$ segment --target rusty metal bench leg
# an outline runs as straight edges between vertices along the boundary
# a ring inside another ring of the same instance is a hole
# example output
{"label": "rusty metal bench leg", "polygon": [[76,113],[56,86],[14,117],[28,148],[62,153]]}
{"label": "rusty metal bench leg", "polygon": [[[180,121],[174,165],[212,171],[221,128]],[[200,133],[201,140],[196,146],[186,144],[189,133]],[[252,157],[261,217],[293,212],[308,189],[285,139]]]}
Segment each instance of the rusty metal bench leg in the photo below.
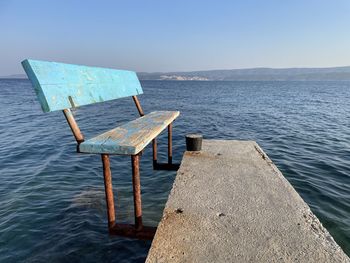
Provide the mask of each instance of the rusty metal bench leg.
{"label": "rusty metal bench leg", "polygon": [[157,163],[157,138],[155,138],[152,140],[153,156],[153,169],[156,169]]}
{"label": "rusty metal bench leg", "polygon": [[172,124],[171,122],[168,126],[168,164],[171,165],[172,163]]}
{"label": "rusty metal bench leg", "polygon": [[131,156],[132,168],[132,177],[133,189],[134,205],[135,225],[135,229],[137,230],[141,230],[143,226],[142,223],[142,214],[141,193],[140,176],[139,167],[140,155],[133,155]]}
{"label": "rusty metal bench leg", "polygon": [[134,198],[135,220],[135,224],[119,224],[115,222],[115,210],[113,193],[112,186],[112,180],[110,166],[109,155],[105,154],[102,154],[103,169],[105,189],[106,200],[107,206],[107,212],[109,232],[112,235],[124,236],[125,237],[143,239],[148,240],[152,240],[154,236],[156,231],[156,227],[151,227],[143,226],[142,221],[141,193],[140,177],[139,168],[139,164],[140,154],[131,156],[132,164],[132,174],[133,190]]}
{"label": "rusty metal bench leg", "polygon": [[109,155],[105,154],[102,154],[101,157],[102,157],[103,169],[104,180],[105,192],[107,207],[108,226],[110,230],[114,225],[115,223],[115,212],[114,199],[112,185],[112,180],[110,166]]}

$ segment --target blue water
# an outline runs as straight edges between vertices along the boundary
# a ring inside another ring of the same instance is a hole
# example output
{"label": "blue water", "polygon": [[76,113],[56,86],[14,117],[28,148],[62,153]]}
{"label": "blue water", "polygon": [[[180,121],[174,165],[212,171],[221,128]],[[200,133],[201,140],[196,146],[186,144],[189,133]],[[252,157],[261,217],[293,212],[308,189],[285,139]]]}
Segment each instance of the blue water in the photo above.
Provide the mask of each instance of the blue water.
{"label": "blue water", "polygon": [[[350,255],[350,82],[174,82],[146,81],[142,83],[145,94],[139,97],[146,113],[155,110],[181,110],[181,115],[174,125],[174,159],[180,161],[183,150],[185,133],[202,132],[205,138],[238,139],[256,140],[280,169],[345,251]],[[150,246],[150,242],[108,236],[100,155],[76,154],[74,139],[61,112],[42,113],[30,84],[27,80],[0,80],[0,103],[1,107],[0,130],[0,262],[143,262]],[[152,171],[150,146],[142,156],[141,171],[142,195],[145,224],[156,226],[159,221],[176,172]],[[138,113],[130,97],[115,101],[82,107],[75,111],[76,118],[87,138],[137,117]],[[111,162],[117,209],[117,219],[121,222],[133,222],[133,211],[130,158],[114,156]],[[165,133],[159,140],[159,157],[165,161],[167,137]]]}

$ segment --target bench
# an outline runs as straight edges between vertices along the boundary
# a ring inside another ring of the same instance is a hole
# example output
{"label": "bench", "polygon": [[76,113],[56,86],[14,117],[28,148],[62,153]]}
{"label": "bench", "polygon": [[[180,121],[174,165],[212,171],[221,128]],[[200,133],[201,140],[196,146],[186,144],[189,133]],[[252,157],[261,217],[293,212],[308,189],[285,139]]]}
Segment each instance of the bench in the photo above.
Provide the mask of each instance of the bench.
{"label": "bench", "polygon": [[[137,96],[143,93],[141,85],[135,72],[129,71],[67,64],[26,59],[21,63],[33,86],[43,111],[47,112],[62,110],[77,143],[77,152],[81,153],[100,154],[102,159],[104,180],[107,208],[108,225],[110,234],[147,239],[153,239],[155,228],[143,226],[142,221],[142,215],[139,162],[143,149],[152,142],[153,154],[153,169],[161,169],[176,170],[180,165],[172,163],[172,123],[179,115],[179,111],[156,111],[145,115]],[[141,117],[90,139],[85,139],[72,113],[71,108],[131,96]],[[135,220],[135,224],[117,224],[115,218],[114,200],[109,155],[130,155],[132,164],[132,174]],[[168,163],[157,163],[157,136],[167,128],[168,130]]]}

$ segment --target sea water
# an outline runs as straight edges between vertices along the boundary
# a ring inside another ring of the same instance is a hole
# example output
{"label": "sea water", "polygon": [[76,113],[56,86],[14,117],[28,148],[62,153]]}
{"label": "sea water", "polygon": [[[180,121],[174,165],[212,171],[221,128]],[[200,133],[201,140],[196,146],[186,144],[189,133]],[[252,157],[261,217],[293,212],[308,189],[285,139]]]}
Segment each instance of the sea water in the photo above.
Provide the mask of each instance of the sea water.
{"label": "sea water", "polygon": [[[157,110],[180,110],[181,114],[173,126],[173,141],[174,160],[179,162],[185,149],[185,134],[197,132],[202,133],[205,139],[233,139],[257,141],[319,218],[345,252],[350,253],[350,82],[218,82],[192,81],[142,81],[144,93],[138,97],[146,113]],[[151,242],[108,236],[101,159],[99,155],[77,154],[74,138],[61,112],[42,113],[29,80],[0,80],[0,262],[144,262]],[[86,139],[138,117],[138,112],[130,97],[114,101],[86,106],[76,109],[74,114]],[[148,146],[141,159],[141,178],[144,221],[146,225],[156,226],[159,221],[176,173],[169,171],[152,171],[152,148]],[[133,222],[133,210],[130,156],[112,156],[111,161],[117,218],[118,222]],[[165,131],[159,139],[159,161],[167,161],[167,139]]]}

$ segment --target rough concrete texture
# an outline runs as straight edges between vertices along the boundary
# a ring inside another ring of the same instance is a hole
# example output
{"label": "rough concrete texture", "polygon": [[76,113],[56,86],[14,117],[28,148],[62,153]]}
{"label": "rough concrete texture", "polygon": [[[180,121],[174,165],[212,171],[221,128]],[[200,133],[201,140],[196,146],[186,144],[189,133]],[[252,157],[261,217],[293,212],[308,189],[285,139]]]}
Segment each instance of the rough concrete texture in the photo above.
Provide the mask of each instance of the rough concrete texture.
{"label": "rough concrete texture", "polygon": [[146,262],[309,262],[350,262],[348,258],[298,194],[281,173],[256,143],[252,141],[239,141],[205,140],[203,144],[203,151],[199,153],[186,152],[179,170],[150,250]]}

